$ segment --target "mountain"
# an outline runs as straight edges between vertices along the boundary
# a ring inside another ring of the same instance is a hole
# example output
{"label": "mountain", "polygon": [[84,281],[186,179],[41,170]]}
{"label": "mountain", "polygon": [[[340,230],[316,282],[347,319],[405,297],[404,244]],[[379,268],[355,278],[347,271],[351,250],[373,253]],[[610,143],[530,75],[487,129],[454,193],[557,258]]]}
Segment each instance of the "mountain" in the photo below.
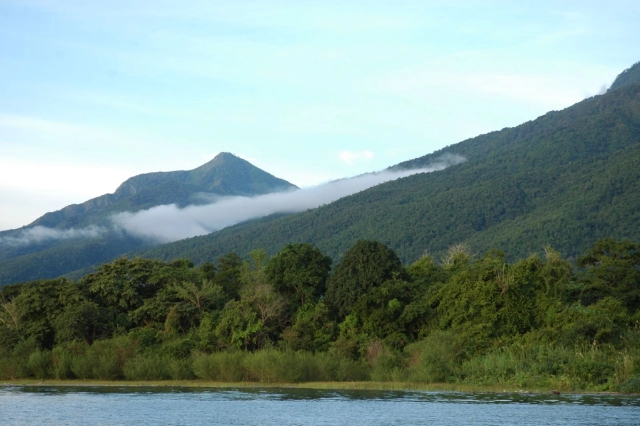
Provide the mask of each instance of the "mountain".
{"label": "mountain", "polygon": [[30,224],[19,229],[0,232],[0,285],[14,282],[45,278],[51,278],[113,259],[128,252],[150,247],[152,243],[113,229],[111,218],[116,213],[137,211],[160,205],[175,204],[180,207],[211,202],[212,197],[235,195],[251,196],[289,190],[297,187],[286,181],[278,178],[229,153],[220,153],[211,161],[193,170],[149,173],[132,177],[121,184],[113,194],[106,194],[77,205],[71,205],[54,212],[47,213]]}
{"label": "mountain", "polygon": [[142,252],[143,256],[167,259],[185,257],[197,263],[213,260],[233,250],[244,257],[251,249],[262,248],[273,254],[289,242],[311,242],[336,260],[359,239],[378,240],[391,246],[405,262],[411,262],[427,251],[439,257],[451,246],[464,242],[475,254],[496,248],[520,258],[541,251],[548,244],[566,256],[574,257],[585,250],[601,237],[640,239],[640,63],[621,73],[607,94],[589,98],[561,111],[553,111],[525,124],[472,138],[428,155],[396,165],[392,169],[409,169],[427,165],[446,152],[466,157],[466,162],[437,172],[415,175],[380,185],[319,208],[298,214],[275,216],[241,224],[204,236],[187,239]]}
{"label": "mountain", "polygon": [[210,200],[205,195],[237,195],[252,196],[292,189],[297,187],[286,181],[278,178],[229,153],[220,153],[211,161],[195,169],[188,171],[159,172],[137,175],[127,180],[119,186],[113,194],[106,194],[78,205],[70,205],[58,211],[45,214],[27,227],[42,226],[59,228],[94,225],[112,214],[125,211],[133,212],[165,204],[176,204],[181,207],[192,204],[204,204]]}
{"label": "mountain", "polygon": [[640,83],[640,62],[638,62],[628,69],[624,70],[620,75],[619,74],[612,84],[609,90],[613,90],[618,89],[624,86],[629,85]]}

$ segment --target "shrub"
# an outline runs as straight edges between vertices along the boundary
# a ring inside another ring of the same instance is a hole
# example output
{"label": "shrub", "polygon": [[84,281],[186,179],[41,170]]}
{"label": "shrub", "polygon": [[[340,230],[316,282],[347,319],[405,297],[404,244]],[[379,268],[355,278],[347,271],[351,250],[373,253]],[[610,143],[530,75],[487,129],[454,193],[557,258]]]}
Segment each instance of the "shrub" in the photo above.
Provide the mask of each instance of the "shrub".
{"label": "shrub", "polygon": [[193,371],[196,377],[205,380],[232,382],[243,381],[245,378],[245,373],[243,365],[243,360],[246,355],[245,352],[235,351],[229,352],[219,352],[208,355],[199,353],[193,355]]}
{"label": "shrub", "polygon": [[27,366],[28,371],[29,369],[30,376],[34,377],[38,379],[42,379],[50,377],[51,369],[51,352],[47,350],[36,350],[30,354],[28,359]]}
{"label": "shrub", "polygon": [[52,374],[54,378],[61,380],[66,379],[70,379],[74,377],[72,370],[72,354],[62,346],[56,346],[52,351],[51,359],[52,361]]}
{"label": "shrub", "polygon": [[430,383],[451,381],[456,374],[464,352],[462,339],[452,332],[448,331],[435,331],[422,341],[411,345],[407,346],[406,350],[410,356],[409,367],[409,379],[413,381],[426,382]]}
{"label": "shrub", "polygon": [[163,357],[157,354],[141,354],[128,359],[125,363],[123,369],[124,377],[128,380],[166,380],[171,378],[171,375],[169,365],[170,362],[168,357]]}
{"label": "shrub", "polygon": [[626,380],[619,386],[619,390],[622,392],[627,393],[640,393],[640,376],[636,375],[631,377]]}

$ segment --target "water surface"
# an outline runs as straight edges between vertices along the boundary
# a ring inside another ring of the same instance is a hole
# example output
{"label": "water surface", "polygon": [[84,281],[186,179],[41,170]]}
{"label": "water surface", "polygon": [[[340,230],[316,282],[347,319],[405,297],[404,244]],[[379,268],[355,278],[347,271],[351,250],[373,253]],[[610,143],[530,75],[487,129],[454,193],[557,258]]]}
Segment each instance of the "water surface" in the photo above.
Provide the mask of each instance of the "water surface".
{"label": "water surface", "polygon": [[0,386],[0,425],[127,425],[131,424],[152,425],[316,425],[441,425],[640,425],[640,398],[636,396],[604,395],[565,395],[494,393],[470,393],[403,391],[323,390],[279,388],[223,388],[217,389],[158,387],[58,387],[44,386]]}

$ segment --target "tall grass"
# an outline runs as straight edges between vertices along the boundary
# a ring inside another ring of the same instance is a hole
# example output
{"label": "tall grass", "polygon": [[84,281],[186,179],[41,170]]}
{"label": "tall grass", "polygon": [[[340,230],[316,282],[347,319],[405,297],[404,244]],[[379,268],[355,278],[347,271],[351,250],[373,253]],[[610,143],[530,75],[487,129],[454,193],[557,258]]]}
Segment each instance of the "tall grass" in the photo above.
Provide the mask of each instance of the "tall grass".
{"label": "tall grass", "polygon": [[136,340],[125,336],[94,342],[91,346],[81,341],[55,347],[52,351],[38,349],[27,342],[11,351],[0,350],[0,379],[5,380],[24,378],[47,379],[136,380],[185,380],[196,379],[219,382],[286,383],[352,381],[380,381],[426,383],[447,383],[459,385],[535,389],[582,390],[640,392],[640,348],[629,344],[624,351],[609,345],[580,345],[572,347],[529,341],[520,341],[471,357],[467,356],[462,340],[450,332],[435,332],[422,341],[407,346],[404,353],[388,350],[378,341],[371,342],[366,351],[366,359],[355,361],[332,352],[315,353],[270,348],[255,352],[237,351],[216,352],[209,354],[195,351],[185,356],[184,345],[174,345],[169,352],[161,346],[141,348]]}
{"label": "tall grass", "polygon": [[314,354],[302,351],[265,349],[254,353],[242,352],[221,352],[210,354],[193,354],[193,371],[198,378],[205,380],[227,382],[236,382],[241,381],[265,383],[285,382],[292,383],[314,381],[345,381],[368,380],[366,368],[355,361],[327,353],[320,353]]}

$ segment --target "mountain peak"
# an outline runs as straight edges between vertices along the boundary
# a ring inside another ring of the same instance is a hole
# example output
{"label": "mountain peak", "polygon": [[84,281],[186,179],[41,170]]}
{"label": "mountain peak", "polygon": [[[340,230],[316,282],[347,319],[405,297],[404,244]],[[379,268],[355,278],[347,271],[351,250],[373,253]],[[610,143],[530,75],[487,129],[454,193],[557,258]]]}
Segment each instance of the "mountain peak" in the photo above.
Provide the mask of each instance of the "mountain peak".
{"label": "mountain peak", "polygon": [[619,88],[625,86],[632,84],[640,84],[640,62],[637,62],[632,66],[619,74],[611,86],[609,90],[614,90]]}
{"label": "mountain peak", "polygon": [[220,166],[221,164],[244,163],[251,164],[243,159],[238,157],[231,153],[227,152],[219,152],[213,159],[206,163],[198,167],[194,170],[203,169],[209,169]]}

